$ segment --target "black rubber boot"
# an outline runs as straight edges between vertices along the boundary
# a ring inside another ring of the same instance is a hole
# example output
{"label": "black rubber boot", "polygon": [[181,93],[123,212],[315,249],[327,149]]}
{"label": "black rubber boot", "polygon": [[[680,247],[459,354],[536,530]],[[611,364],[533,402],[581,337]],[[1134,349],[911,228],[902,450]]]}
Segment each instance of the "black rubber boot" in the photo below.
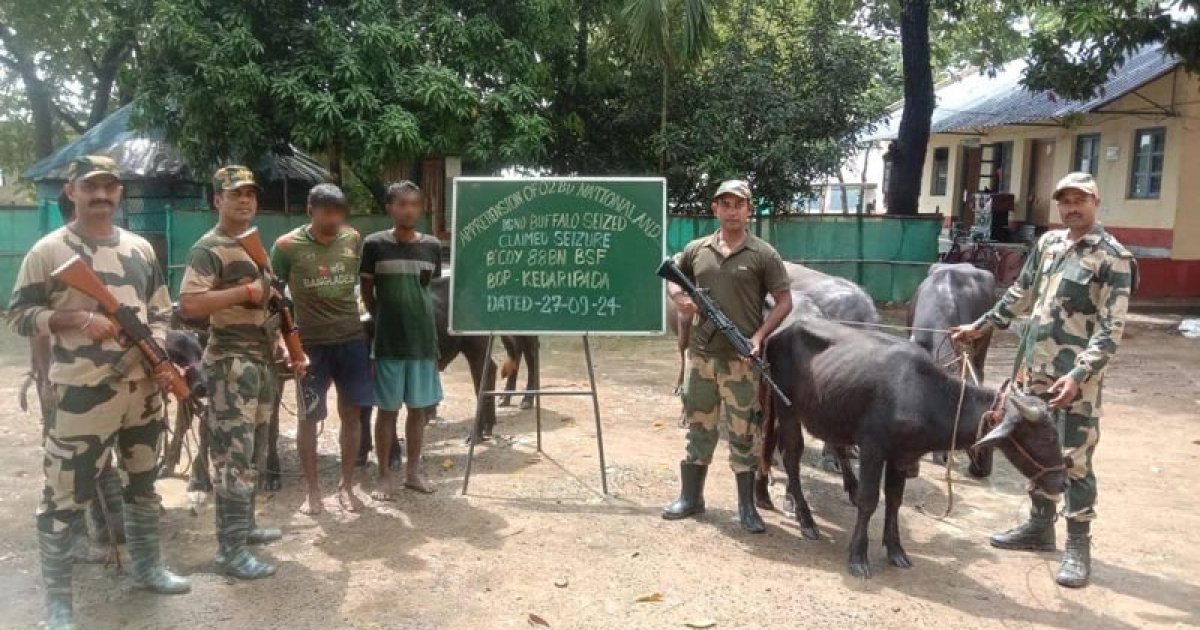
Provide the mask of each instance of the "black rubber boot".
{"label": "black rubber boot", "polygon": [[751,533],[763,533],[767,530],[757,510],[754,498],[754,471],[739,472],[735,474],[737,487],[739,518],[743,529]]}
{"label": "black rubber boot", "polygon": [[162,564],[159,533],[160,501],[146,501],[127,504],[125,508],[125,534],[131,559],[133,576],[138,585],[148,590],[161,594],[182,594],[191,591],[190,581],[174,574]]}
{"label": "black rubber boot", "polygon": [[677,520],[704,513],[705,509],[703,491],[708,465],[695,464],[684,461],[680,463],[681,491],[679,498],[663,510],[662,517],[667,520]]}
{"label": "black rubber boot", "polygon": [[1033,502],[1028,521],[1012,529],[990,536],[990,542],[993,547],[1010,550],[1043,551],[1054,551],[1056,544],[1054,524],[1057,517],[1054,502],[1039,496],[1033,496]]}
{"label": "black rubber boot", "polygon": [[226,498],[218,494],[216,498],[216,523],[219,548],[215,560],[225,574],[241,579],[248,580],[264,578],[275,574],[278,569],[275,565],[259,560],[247,549],[246,542],[250,527],[249,523],[250,499]]}
{"label": "black rubber boot", "polygon": [[1067,524],[1068,534],[1065,551],[1055,580],[1059,585],[1070,588],[1082,588],[1089,584],[1091,563],[1090,552],[1090,522],[1068,520]]}
{"label": "black rubber boot", "polygon": [[46,532],[39,525],[38,532],[38,542],[47,613],[47,627],[53,630],[70,630],[74,628],[73,619],[71,540],[73,528],[69,526],[60,532]]}
{"label": "black rubber boot", "polygon": [[250,502],[249,515],[250,528],[247,537],[247,544],[254,545],[263,544],[280,540],[283,534],[279,528],[267,528],[258,526],[256,520],[256,493],[251,496]]}

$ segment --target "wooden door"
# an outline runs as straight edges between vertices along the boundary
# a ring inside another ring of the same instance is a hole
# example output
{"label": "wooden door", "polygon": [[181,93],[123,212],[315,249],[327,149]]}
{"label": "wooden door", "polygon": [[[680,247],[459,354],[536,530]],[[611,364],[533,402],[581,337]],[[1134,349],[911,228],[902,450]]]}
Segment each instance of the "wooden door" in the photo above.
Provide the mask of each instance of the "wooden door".
{"label": "wooden door", "polygon": [[959,180],[960,186],[954,202],[956,209],[955,215],[964,227],[968,227],[974,223],[975,216],[974,207],[975,196],[979,188],[982,149],[978,146],[963,146],[962,151],[961,167]]}
{"label": "wooden door", "polygon": [[1054,161],[1057,141],[1051,140],[1034,140],[1031,144],[1029,171],[1030,175],[1026,201],[1026,220],[1044,228],[1051,222],[1051,211],[1053,207],[1052,193],[1055,184]]}

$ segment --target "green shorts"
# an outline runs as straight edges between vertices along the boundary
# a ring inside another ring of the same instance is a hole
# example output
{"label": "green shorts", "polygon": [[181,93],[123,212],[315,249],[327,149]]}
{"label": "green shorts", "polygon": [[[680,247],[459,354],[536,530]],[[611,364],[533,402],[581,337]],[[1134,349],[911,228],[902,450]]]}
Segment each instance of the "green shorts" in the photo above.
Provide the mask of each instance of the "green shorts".
{"label": "green shorts", "polygon": [[374,365],[374,391],[377,408],[387,411],[397,411],[403,406],[413,409],[432,407],[443,400],[443,392],[435,360],[431,359],[376,359]]}

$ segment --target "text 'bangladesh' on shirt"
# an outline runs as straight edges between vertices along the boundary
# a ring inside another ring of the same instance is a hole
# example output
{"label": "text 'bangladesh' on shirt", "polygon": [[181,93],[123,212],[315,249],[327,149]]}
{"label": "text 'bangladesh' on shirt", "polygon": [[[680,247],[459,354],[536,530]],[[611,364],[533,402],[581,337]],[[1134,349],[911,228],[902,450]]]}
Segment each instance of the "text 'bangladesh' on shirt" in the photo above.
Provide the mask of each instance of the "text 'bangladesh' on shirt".
{"label": "text 'bangladesh' on shirt", "polygon": [[397,242],[393,230],[384,230],[370,235],[364,240],[360,271],[362,277],[372,280],[374,288],[375,311],[373,315],[375,322],[374,359],[438,359],[437,341],[430,282],[441,275],[441,244],[437,238],[423,234],[411,242]]}
{"label": "text 'bangladesh' on shirt", "polygon": [[286,233],[277,240],[271,252],[271,264],[275,273],[286,282],[295,304],[297,322],[303,343],[307,345],[333,344],[362,338],[364,334],[354,290],[358,283],[360,235],[354,228],[345,225],[327,245],[318,241],[307,224]]}

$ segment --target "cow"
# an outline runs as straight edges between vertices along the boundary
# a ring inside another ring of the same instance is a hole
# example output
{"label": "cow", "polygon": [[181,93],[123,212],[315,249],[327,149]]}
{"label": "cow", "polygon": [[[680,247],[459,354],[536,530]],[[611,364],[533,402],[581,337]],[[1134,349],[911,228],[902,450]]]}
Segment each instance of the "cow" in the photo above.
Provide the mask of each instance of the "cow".
{"label": "cow", "polygon": [[[526,391],[534,391],[538,389],[540,380],[539,363],[539,340],[537,336],[502,336],[501,341],[508,357],[500,369],[500,375],[506,378],[505,391],[510,392],[515,390],[520,364],[524,360],[527,369]],[[523,409],[531,409],[534,403],[534,395],[526,393],[522,397],[519,407]],[[497,406],[506,407],[511,405],[511,394],[507,394],[500,399]]]}
{"label": "cow", "polygon": [[[908,471],[923,454],[939,450],[997,447],[1039,489],[1051,494],[1061,493],[1068,484],[1058,436],[1045,401],[1003,387],[998,390],[967,384],[944,371],[927,352],[905,339],[817,319],[795,318],[769,339],[766,351],[772,375],[792,401],[790,407],[773,400],[764,421],[778,425],[789,494],[793,499],[802,535],[813,540],[820,537],[801,488],[798,465],[803,447],[802,425],[813,436],[841,448],[856,445],[860,452],[860,479],[854,492],[858,515],[850,541],[848,566],[850,574],[867,579],[872,573],[867,557],[867,528],[878,502],[882,482],[886,499],[883,541],[891,564],[904,569],[913,566],[900,542],[898,515]],[[963,397],[961,414],[957,414],[960,391]]]}
{"label": "cow", "polygon": [[[912,329],[910,340],[931,354],[938,364],[953,372],[960,373],[962,369],[959,350],[951,340],[947,331],[951,327],[974,322],[989,310],[994,302],[997,285],[993,274],[968,263],[932,265],[927,276],[918,287],[908,309],[907,326]],[[981,382],[991,339],[991,329],[969,349],[971,367]],[[992,468],[992,451],[985,450],[969,454],[970,462],[968,470],[973,476],[982,478],[990,475]],[[945,464],[945,453],[934,453],[934,462]]]}
{"label": "cow", "polygon": [[[784,265],[789,279],[793,302],[793,311],[788,321],[799,316],[818,316],[837,321],[850,321],[874,324],[879,322],[878,312],[870,295],[858,285],[848,280],[821,272],[799,264],[785,261]],[[680,316],[673,301],[668,297],[666,301],[666,309],[668,330],[676,336],[680,360],[675,387],[676,394],[681,392],[686,363],[686,351],[692,323],[691,318]],[[686,412],[681,412],[679,424],[686,427]]]}
{"label": "cow", "polygon": [[[489,340],[487,335],[451,335],[449,329],[449,276],[444,276],[431,281],[431,288],[438,341],[439,357],[438,368],[443,369],[460,354],[464,355],[468,362],[477,396],[482,387],[485,391],[493,391],[495,387],[497,365],[490,355]],[[496,421],[496,398],[488,396],[484,399],[478,420],[473,426],[479,430],[477,435],[474,428],[468,439],[477,443],[487,439],[492,435]]]}

